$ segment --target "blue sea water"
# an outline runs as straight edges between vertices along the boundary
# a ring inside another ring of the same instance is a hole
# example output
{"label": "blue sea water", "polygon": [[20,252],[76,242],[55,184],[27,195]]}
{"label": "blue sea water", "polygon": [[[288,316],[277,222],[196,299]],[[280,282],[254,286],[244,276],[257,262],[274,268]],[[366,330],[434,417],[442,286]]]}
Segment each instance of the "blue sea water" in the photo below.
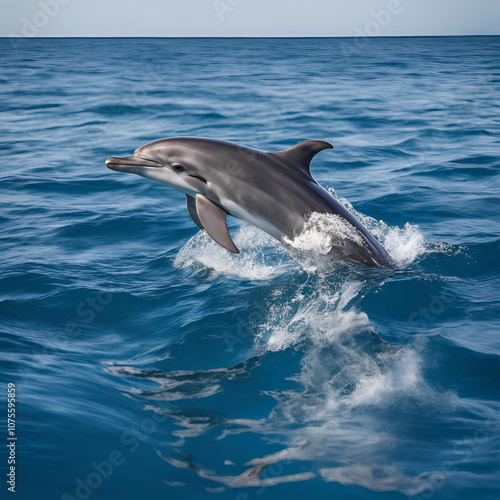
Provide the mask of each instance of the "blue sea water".
{"label": "blue sea water", "polygon": [[[17,496],[23,499],[201,499],[260,500],[280,498],[400,499],[498,499],[500,484],[500,37],[341,39],[0,39],[1,241],[0,310],[2,441],[6,443],[7,382],[16,384]],[[376,271],[313,257],[325,247],[321,232],[311,232],[294,242],[303,252],[292,258],[280,244],[256,229],[233,220],[229,226],[242,255],[229,254],[196,228],[186,212],[184,195],[148,180],[111,171],[103,165],[108,156],[126,156],[150,140],[177,136],[198,136],[229,140],[270,152],[307,139],[331,140],[336,149],[319,154],[312,165],[313,176],[343,202],[382,242],[399,265],[398,271]],[[6,448],[2,445],[1,470],[7,472]]]}

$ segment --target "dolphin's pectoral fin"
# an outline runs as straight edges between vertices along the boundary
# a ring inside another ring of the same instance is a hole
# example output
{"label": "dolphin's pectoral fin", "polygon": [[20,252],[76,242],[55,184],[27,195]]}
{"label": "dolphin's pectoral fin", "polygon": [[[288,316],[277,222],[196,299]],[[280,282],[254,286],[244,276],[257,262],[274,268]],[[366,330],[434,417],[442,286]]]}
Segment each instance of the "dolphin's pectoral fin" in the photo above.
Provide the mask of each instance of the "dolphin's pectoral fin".
{"label": "dolphin's pectoral fin", "polygon": [[188,212],[191,217],[193,221],[199,228],[203,230],[204,228],[199,218],[196,207],[196,199],[189,195],[186,195],[187,205]]}
{"label": "dolphin's pectoral fin", "polygon": [[234,253],[240,253],[238,249],[234,244],[229,233],[226,221],[227,213],[204,196],[200,194],[196,194],[196,212],[203,227],[212,238],[220,245],[226,249]]}
{"label": "dolphin's pectoral fin", "polygon": [[314,156],[325,149],[330,149],[334,148],[331,144],[325,141],[314,140],[310,140],[298,144],[285,150],[277,152],[272,152],[268,154],[284,164],[300,171],[310,176],[310,164]]}

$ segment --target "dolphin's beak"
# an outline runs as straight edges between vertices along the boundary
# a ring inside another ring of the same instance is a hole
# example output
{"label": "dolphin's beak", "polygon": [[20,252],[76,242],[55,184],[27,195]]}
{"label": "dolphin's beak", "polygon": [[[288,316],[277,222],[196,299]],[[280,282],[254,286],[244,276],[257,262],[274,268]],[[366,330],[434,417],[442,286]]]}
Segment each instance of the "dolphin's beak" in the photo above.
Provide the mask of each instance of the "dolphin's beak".
{"label": "dolphin's beak", "polygon": [[163,167],[162,164],[153,160],[145,159],[135,155],[132,156],[119,158],[120,157],[114,157],[108,158],[105,162],[106,166],[112,170],[122,172],[126,172],[135,173],[143,167]]}

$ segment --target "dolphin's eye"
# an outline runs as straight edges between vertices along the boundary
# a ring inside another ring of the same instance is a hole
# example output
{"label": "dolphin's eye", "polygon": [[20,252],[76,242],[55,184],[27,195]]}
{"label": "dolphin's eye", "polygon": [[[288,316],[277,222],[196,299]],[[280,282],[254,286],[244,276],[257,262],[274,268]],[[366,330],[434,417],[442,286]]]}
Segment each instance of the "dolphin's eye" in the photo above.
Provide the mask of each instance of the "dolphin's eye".
{"label": "dolphin's eye", "polygon": [[174,171],[178,172],[182,172],[184,169],[182,165],[178,164],[174,164],[173,167]]}

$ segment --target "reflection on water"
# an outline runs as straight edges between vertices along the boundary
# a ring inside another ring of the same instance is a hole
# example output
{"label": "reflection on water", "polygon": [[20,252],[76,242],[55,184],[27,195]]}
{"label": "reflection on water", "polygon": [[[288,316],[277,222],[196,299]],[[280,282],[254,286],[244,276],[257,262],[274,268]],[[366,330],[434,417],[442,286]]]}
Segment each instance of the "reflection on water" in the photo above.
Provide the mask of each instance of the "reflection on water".
{"label": "reflection on water", "polygon": [[164,373],[157,371],[142,371],[130,367],[120,366],[112,366],[108,367],[109,372],[113,374],[144,379],[158,384],[157,388],[152,390],[134,389],[129,390],[129,394],[143,397],[147,399],[173,401],[183,399],[193,399],[209,397],[223,390],[220,384],[221,380],[234,380],[245,376],[249,376],[252,367],[256,365],[258,361],[257,356],[245,362],[226,369],[215,369],[204,372],[198,372],[180,371],[168,373]]}

